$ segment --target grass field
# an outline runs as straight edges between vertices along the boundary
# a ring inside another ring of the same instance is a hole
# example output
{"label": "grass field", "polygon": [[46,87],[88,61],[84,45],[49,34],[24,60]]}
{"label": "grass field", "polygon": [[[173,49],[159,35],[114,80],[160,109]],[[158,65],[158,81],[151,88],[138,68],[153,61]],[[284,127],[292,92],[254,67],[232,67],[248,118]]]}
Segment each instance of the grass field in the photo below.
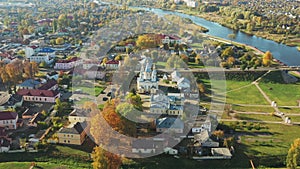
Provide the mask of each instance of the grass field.
{"label": "grass field", "polygon": [[269,113],[274,112],[274,109],[271,107],[266,107],[250,106],[245,106],[233,105],[232,108],[234,110],[244,112],[265,112]]}
{"label": "grass field", "polygon": [[63,167],[72,169],[76,169],[91,168],[91,163],[89,155],[89,153],[73,148],[65,146],[58,146],[50,145],[48,148],[47,152],[30,153],[24,152],[26,153],[11,153],[5,154],[1,153],[0,156],[0,168],[11,169],[25,168],[29,168],[31,162],[36,162],[36,164],[40,167],[47,169]]}
{"label": "grass field", "polygon": [[300,108],[289,108],[283,107],[285,108],[279,108],[280,111],[285,113],[286,114],[291,114],[289,113],[296,114],[300,114]]}
{"label": "grass field", "polygon": [[270,114],[266,113],[265,115],[261,114],[237,114],[236,117],[237,118],[241,120],[249,120],[264,121],[273,121],[282,122],[282,119],[278,117],[274,116],[273,116]]}
{"label": "grass field", "polygon": [[83,93],[94,96],[97,96],[106,88],[98,86],[93,87],[81,86],[75,86],[74,88],[73,86],[73,91],[75,91],[79,89],[82,90]]}
{"label": "grass field", "polygon": [[274,83],[276,84],[270,83],[261,83],[259,84],[262,89],[270,98],[272,100],[276,101],[278,106],[296,106],[297,104],[297,100],[299,100],[300,98],[300,84],[282,84]]}
{"label": "grass field", "polygon": [[[5,163],[0,163],[0,168],[5,169],[26,169],[30,168],[30,167],[32,163],[30,162],[3,162]],[[54,163],[44,162],[35,162],[36,167],[32,168],[35,169],[41,168],[44,169],[55,169],[59,167],[69,169],[73,168],[71,167],[73,166],[59,165]]]}
{"label": "grass field", "polygon": [[230,92],[227,93],[227,98],[226,102],[228,103],[243,104],[263,105],[267,105],[269,104],[265,99],[254,85],[252,85],[245,88],[242,88],[242,89]]}

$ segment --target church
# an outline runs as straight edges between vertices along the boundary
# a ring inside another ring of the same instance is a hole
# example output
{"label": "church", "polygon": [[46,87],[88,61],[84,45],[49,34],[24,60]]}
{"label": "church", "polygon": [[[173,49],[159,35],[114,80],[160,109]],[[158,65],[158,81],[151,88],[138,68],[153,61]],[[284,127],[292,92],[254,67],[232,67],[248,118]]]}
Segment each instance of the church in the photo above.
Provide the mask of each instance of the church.
{"label": "church", "polygon": [[140,93],[145,93],[152,94],[156,93],[157,89],[158,89],[158,85],[157,72],[155,66],[153,63],[152,59],[148,57],[142,56],[143,60],[141,61],[140,62],[141,66],[141,70],[140,71],[139,76],[137,79],[137,91]]}

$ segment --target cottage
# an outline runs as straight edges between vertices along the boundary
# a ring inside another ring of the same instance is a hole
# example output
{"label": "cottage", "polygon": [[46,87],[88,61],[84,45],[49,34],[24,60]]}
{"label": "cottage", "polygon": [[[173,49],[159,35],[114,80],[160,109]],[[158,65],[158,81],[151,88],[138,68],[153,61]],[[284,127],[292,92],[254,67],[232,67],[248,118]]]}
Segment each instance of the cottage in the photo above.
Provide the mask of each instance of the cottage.
{"label": "cottage", "polygon": [[183,121],[178,118],[172,117],[163,117],[165,118],[160,118],[155,121],[156,127],[156,131],[158,132],[177,133],[183,133],[184,128],[184,124]]}
{"label": "cottage", "polygon": [[60,94],[58,90],[47,90],[29,89],[22,89],[18,90],[17,94],[23,96],[23,100],[25,101],[36,102],[42,102],[55,103],[55,100],[58,98],[60,98]]}
{"label": "cottage", "polygon": [[42,86],[37,89],[41,90],[53,90],[53,91],[58,89],[58,85],[56,80],[51,79],[49,80],[45,83],[41,85]]}
{"label": "cottage", "polygon": [[77,124],[72,124],[72,125],[66,128],[62,128],[57,132],[58,140],[59,140],[58,143],[65,144],[81,145],[84,141],[86,137],[86,133],[87,123],[85,122],[80,123],[80,122],[75,123]]}
{"label": "cottage", "polygon": [[8,129],[17,129],[18,115],[16,112],[8,111],[1,111],[0,114],[0,127],[4,127]]}
{"label": "cottage", "polygon": [[79,122],[89,122],[91,117],[90,116],[90,110],[88,109],[75,109],[70,113],[68,118],[70,123],[73,124],[75,124]]}
{"label": "cottage", "polygon": [[137,153],[148,154],[155,153],[156,150],[155,147],[153,140],[142,140],[136,139],[138,140],[134,140],[132,144],[132,153]]}

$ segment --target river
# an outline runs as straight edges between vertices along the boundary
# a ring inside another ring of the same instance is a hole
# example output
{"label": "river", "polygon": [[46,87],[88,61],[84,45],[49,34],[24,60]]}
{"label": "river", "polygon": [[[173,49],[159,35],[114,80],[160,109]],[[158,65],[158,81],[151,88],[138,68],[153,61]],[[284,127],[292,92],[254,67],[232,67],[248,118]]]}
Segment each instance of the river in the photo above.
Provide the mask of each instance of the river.
{"label": "river", "polygon": [[300,53],[297,49],[297,47],[292,47],[269,40],[255,36],[251,36],[245,33],[239,31],[237,32],[232,29],[223,26],[217,23],[209,21],[199,17],[181,13],[179,12],[164,10],[155,8],[139,7],[130,7],[140,9],[151,11],[156,14],[162,16],[166,15],[171,14],[179,16],[183,18],[188,18],[192,20],[197,25],[205,27],[210,30],[206,34],[210,35],[229,40],[228,34],[235,34],[236,38],[233,41],[249,45],[255,47],[260,50],[266,52],[264,51],[269,51],[273,54],[274,58],[289,66],[300,66]]}

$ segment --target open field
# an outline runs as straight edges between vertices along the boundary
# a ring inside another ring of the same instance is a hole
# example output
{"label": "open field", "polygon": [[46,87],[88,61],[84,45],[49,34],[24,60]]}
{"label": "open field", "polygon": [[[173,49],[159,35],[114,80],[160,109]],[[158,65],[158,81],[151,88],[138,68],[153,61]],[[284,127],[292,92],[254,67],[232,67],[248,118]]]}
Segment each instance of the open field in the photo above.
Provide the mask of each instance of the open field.
{"label": "open field", "polygon": [[105,88],[98,86],[93,87],[81,86],[75,86],[77,87],[73,87],[73,91],[80,90],[82,91],[80,92],[93,96],[98,96]]}
{"label": "open field", "polygon": [[266,115],[262,114],[236,114],[236,118],[242,120],[248,120],[263,121],[261,122],[266,121],[273,121],[282,122],[282,119],[278,117],[274,116],[273,116],[269,113],[264,114]]}
{"label": "open field", "polygon": [[245,106],[233,105],[232,108],[234,110],[244,112],[262,112],[269,113],[274,112],[274,109],[273,108],[269,106],[270,107],[266,107],[252,106]]}
{"label": "open field", "polygon": [[259,85],[262,89],[270,98],[272,100],[276,101],[278,106],[297,106],[297,100],[299,100],[300,98],[300,85],[298,84],[281,84],[275,83],[277,84],[269,83],[260,83]]}

